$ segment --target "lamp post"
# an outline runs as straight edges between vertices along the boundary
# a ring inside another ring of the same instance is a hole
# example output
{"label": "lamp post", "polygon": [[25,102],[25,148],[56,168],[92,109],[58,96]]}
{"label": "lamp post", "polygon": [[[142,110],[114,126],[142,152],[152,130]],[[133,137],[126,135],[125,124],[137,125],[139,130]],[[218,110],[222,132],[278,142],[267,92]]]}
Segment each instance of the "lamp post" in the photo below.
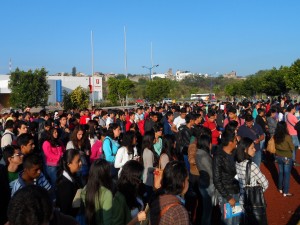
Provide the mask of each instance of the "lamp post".
{"label": "lamp post", "polygon": [[159,66],[158,64],[156,65],[155,65],[151,67],[142,66],[142,68],[145,68],[149,70],[150,76],[150,81],[151,79],[152,73],[152,69]]}

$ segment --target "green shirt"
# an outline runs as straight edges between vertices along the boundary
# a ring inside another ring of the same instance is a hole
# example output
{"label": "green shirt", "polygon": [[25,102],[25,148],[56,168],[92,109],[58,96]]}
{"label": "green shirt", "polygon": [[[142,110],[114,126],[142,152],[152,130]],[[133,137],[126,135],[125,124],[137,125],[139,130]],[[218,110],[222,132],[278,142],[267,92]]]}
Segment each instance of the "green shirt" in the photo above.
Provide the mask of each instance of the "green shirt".
{"label": "green shirt", "polygon": [[[96,194],[95,199],[95,213],[96,224],[107,225],[111,225],[112,223],[112,204],[113,196],[111,191],[106,188],[102,186],[101,188],[100,186],[99,194]],[[84,187],[83,191],[82,189],[81,197],[85,205],[86,191],[86,187]]]}
{"label": "green shirt", "polygon": [[8,170],[8,177],[9,183],[17,179],[18,179],[18,172],[9,172]]}
{"label": "green shirt", "polygon": [[113,201],[112,214],[112,224],[115,225],[122,225],[127,224],[132,220],[131,216],[131,212],[128,206],[127,205],[124,195],[119,192],[117,192],[114,197]]}

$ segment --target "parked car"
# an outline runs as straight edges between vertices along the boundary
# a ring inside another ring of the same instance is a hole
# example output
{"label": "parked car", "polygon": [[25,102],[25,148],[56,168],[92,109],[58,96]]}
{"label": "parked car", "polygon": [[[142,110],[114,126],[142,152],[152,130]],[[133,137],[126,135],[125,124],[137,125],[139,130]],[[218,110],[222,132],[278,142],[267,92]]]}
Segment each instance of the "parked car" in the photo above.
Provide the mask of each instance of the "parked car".
{"label": "parked car", "polygon": [[164,104],[165,103],[170,104],[174,103],[173,102],[171,98],[164,98],[162,102]]}

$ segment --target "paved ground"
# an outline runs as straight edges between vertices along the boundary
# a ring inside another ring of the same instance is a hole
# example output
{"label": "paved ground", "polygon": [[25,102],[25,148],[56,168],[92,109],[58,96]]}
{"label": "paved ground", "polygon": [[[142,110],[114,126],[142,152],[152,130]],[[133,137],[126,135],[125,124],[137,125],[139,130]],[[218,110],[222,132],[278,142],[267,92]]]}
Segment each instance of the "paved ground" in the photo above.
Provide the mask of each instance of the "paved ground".
{"label": "paved ground", "polygon": [[[293,193],[295,195],[292,197],[284,197],[279,193],[277,189],[278,171],[278,165],[269,161],[268,163],[262,164],[261,169],[267,178],[269,182],[269,187],[265,193],[265,196],[267,204],[267,212],[269,225],[283,225],[287,224],[292,225],[296,225],[300,220],[300,166],[292,168],[290,187],[290,193]],[[297,161],[300,162],[300,150],[297,156]]]}

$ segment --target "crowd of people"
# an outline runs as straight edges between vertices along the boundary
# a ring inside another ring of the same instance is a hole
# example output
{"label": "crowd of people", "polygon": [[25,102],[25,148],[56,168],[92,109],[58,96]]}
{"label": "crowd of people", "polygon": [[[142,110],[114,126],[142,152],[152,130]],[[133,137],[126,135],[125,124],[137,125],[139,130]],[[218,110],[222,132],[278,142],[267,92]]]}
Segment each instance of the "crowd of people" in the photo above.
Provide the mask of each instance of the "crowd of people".
{"label": "crowd of people", "polygon": [[[98,108],[48,113],[42,109],[39,114],[31,113],[29,109],[22,113],[13,111],[1,115],[0,124],[1,139],[0,194],[0,224],[20,225],[18,224],[85,224],[90,225],[99,224],[108,225],[149,224],[153,225],[174,224],[184,225],[195,224],[208,225],[216,221],[216,207],[221,213],[219,220],[220,224],[267,224],[266,215],[260,215],[263,219],[253,219],[250,215],[240,214],[227,218],[224,205],[228,204],[233,208],[240,204],[243,211],[243,195],[246,184],[246,167],[249,161],[251,170],[250,185],[260,185],[265,192],[268,187],[268,181],[260,169],[261,162],[265,160],[273,160],[278,163],[279,172],[278,191],[285,197],[292,197],[290,190],[290,175],[292,167],[300,165],[296,161],[296,154],[299,147],[298,133],[295,127],[298,121],[295,115],[298,105],[286,100],[279,102],[212,103],[207,104],[203,102],[182,104],[141,106],[135,109],[118,109],[106,110]],[[266,147],[271,137],[275,140],[276,154],[266,153]],[[154,183],[158,179],[156,167],[163,171],[157,188]]]}

